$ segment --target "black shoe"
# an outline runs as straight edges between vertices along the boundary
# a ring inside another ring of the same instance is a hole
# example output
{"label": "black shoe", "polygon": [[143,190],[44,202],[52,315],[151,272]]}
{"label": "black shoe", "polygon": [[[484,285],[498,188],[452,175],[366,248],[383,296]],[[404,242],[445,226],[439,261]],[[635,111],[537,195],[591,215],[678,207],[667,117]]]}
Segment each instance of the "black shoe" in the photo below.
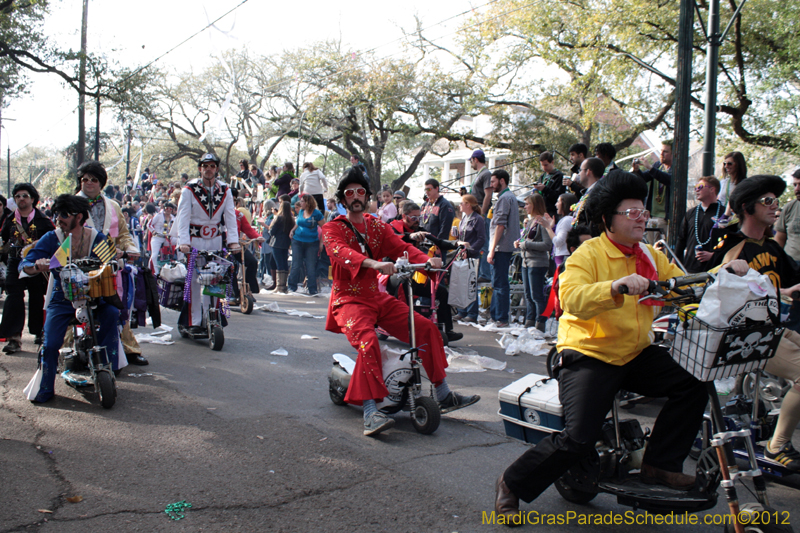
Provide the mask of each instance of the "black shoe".
{"label": "black shoe", "polygon": [[42,345],[43,343],[43,334],[40,334],[35,336],[35,341],[33,342],[37,345]]}
{"label": "black shoe", "polygon": [[439,401],[439,406],[442,414],[448,413],[468,406],[478,402],[481,399],[479,395],[464,396],[456,392],[450,391],[444,401]]}
{"label": "black shoe", "polygon": [[463,338],[463,333],[457,332],[452,330],[447,332],[446,333],[449,342],[452,342],[460,340]]}
{"label": "black shoe", "polygon": [[126,355],[128,363],[132,365],[145,366],[149,364],[149,361],[140,354],[129,354]]}
{"label": "black shoe", "polygon": [[205,328],[201,326],[192,326],[186,329],[191,335],[202,335],[206,333],[207,332],[206,328]]}
{"label": "black shoe", "polygon": [[786,468],[793,472],[800,472],[800,452],[796,451],[791,442],[788,442],[780,448],[778,452],[774,453],[769,450],[769,446],[765,446],[764,453],[767,458],[781,464]]}
{"label": "black shoe", "polygon": [[7,344],[3,349],[3,352],[7,354],[12,354],[17,352],[21,350],[21,345],[19,341],[15,340],[9,340]]}

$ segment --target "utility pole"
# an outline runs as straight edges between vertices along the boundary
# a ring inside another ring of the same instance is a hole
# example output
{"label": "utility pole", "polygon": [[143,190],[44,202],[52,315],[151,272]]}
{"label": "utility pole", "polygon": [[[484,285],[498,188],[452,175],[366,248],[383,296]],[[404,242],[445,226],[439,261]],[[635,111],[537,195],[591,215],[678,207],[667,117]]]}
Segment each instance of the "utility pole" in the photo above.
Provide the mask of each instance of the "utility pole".
{"label": "utility pole", "polygon": [[694,10],[694,0],[681,0],[680,5],[678,35],[678,48],[676,85],[675,138],[673,153],[672,182],[674,194],[672,196],[672,212],[669,227],[670,245],[674,250],[679,231],[679,221],[683,221],[686,211],[688,175],[691,98]]}
{"label": "utility pole", "polygon": [[718,87],[718,72],[719,50],[732,26],[739,16],[747,0],[741,0],[724,31],[720,34],[720,0],[709,0],[709,15],[707,36],[707,60],[704,140],[702,168],[703,176],[714,175],[716,132],[716,122]]}
{"label": "utility pole", "polygon": [[85,115],[86,65],[87,43],[88,11],[88,0],[84,0],[83,5],[83,9],[81,35],[81,51],[79,77],[79,104],[78,115],[79,125],[78,140],[76,156],[78,166],[84,162],[85,156],[86,135],[85,128]]}
{"label": "utility pole", "polygon": [[101,110],[100,89],[100,84],[98,83],[97,87],[96,112],[96,127],[94,149],[95,160],[99,161],[100,139],[100,114]]}
{"label": "utility pole", "polygon": [[703,157],[702,164],[702,176],[709,176],[714,174],[714,168],[716,133],[716,124],[718,76],[718,69],[720,38],[719,0],[709,0],[708,35],[707,56],[705,113]]}
{"label": "utility pole", "polygon": [[130,148],[132,133],[132,129],[129,124],[127,135],[127,142],[126,169],[125,180],[130,174]]}

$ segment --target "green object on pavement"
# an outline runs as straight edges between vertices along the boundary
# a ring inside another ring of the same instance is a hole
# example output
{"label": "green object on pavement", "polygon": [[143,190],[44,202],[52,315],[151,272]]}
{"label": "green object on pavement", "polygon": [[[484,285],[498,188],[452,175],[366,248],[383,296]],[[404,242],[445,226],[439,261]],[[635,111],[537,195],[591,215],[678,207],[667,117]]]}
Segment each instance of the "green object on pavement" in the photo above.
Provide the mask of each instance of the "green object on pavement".
{"label": "green object on pavement", "polygon": [[192,504],[187,502],[184,500],[179,502],[168,504],[165,509],[165,513],[173,520],[179,520],[185,517],[184,511],[191,508]]}

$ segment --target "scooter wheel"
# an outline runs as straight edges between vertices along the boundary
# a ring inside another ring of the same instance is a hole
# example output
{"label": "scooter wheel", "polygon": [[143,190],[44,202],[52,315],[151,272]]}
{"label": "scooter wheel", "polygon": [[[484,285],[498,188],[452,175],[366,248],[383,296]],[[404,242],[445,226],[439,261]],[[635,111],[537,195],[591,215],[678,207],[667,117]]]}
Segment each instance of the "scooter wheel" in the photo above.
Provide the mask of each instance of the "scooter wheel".
{"label": "scooter wheel", "polygon": [[101,371],[97,373],[96,378],[99,390],[100,402],[103,408],[110,409],[115,404],[116,394],[114,381],[109,372],[105,371]]}
{"label": "scooter wheel", "polygon": [[214,326],[210,332],[209,341],[209,346],[212,350],[216,351],[220,351],[222,349],[224,342],[224,334],[222,326]]}
{"label": "scooter wheel", "polygon": [[343,406],[347,404],[344,399],[345,395],[341,393],[338,389],[331,384],[329,387],[329,393],[331,401],[336,405]]}
{"label": "scooter wheel", "polygon": [[563,478],[560,478],[554,482],[555,486],[560,495],[566,500],[572,503],[581,504],[586,504],[593,500],[597,495],[597,493],[581,491],[570,486],[565,482]]}
{"label": "scooter wheel", "polygon": [[441,413],[438,404],[432,397],[424,396],[416,399],[414,409],[411,413],[411,420],[416,431],[422,434],[432,434],[439,426],[441,419]]}
{"label": "scooter wheel", "polygon": [[[791,533],[793,530],[789,524],[776,523],[782,521],[783,512],[776,511],[774,508],[764,506],[756,502],[741,504],[739,516],[746,515],[746,518],[740,520],[746,532],[754,533],[758,532],[769,533]],[[724,526],[725,533],[735,533],[735,527],[731,522]],[[761,518],[763,516],[770,517],[765,520]]]}
{"label": "scooter wheel", "polygon": [[189,334],[187,330],[184,326],[180,325],[178,325],[178,329],[179,333],[182,338],[188,338],[189,336]]}
{"label": "scooter wheel", "polygon": [[546,362],[547,370],[548,377],[555,378],[553,370],[557,362],[558,350],[554,345],[548,353]]}
{"label": "scooter wheel", "polygon": [[240,309],[243,314],[251,314],[254,308],[255,299],[252,295],[248,295],[241,299],[240,305]]}

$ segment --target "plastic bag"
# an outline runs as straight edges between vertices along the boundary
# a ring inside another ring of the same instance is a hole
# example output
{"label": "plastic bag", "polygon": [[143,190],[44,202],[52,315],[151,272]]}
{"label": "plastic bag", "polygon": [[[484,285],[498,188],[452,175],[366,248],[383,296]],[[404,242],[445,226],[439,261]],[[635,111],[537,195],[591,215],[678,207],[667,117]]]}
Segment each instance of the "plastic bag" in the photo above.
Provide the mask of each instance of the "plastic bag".
{"label": "plastic bag", "polygon": [[775,289],[768,276],[760,274],[751,268],[744,276],[729,273],[726,269],[721,269],[715,282],[707,288],[696,313],[696,317],[713,327],[723,327],[743,325],[746,319],[762,322],[769,322],[770,316],[767,310],[769,308],[773,316],[777,316],[780,311]]}
{"label": "plastic bag", "polygon": [[159,272],[159,276],[168,282],[183,281],[185,280],[187,272],[185,264],[179,263],[171,263],[162,267]]}
{"label": "plastic bag", "polygon": [[451,269],[448,304],[460,308],[465,308],[475,301],[477,296],[477,261],[473,259],[453,261]]}

